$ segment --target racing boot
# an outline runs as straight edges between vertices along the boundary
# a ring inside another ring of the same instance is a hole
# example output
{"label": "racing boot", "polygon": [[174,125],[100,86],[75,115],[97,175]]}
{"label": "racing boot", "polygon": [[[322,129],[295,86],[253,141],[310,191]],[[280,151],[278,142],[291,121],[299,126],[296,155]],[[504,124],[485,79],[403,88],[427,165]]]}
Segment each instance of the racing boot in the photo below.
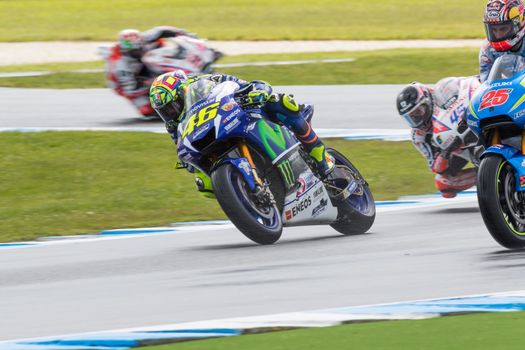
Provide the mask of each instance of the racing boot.
{"label": "racing boot", "polygon": [[315,132],[311,127],[309,122],[313,115],[313,108],[309,105],[298,104],[293,97],[293,95],[279,94],[271,94],[265,106],[265,108],[271,118],[276,121],[280,122],[293,132],[315,163],[319,175],[324,179],[332,172],[335,167],[333,158],[327,153],[324,145]]}
{"label": "racing boot", "polygon": [[476,168],[462,169],[458,174],[454,176],[442,174],[436,174],[435,179],[435,183],[437,188],[440,192],[442,197],[447,198],[453,198],[457,196],[457,193],[461,192],[470,188],[476,184]]}
{"label": "racing boot", "polygon": [[[314,146],[309,150],[309,154],[311,158],[315,161],[317,171],[323,179],[327,178],[330,173],[335,169],[335,165],[333,157],[327,152],[324,144],[318,139]],[[307,147],[303,142],[303,146]]]}

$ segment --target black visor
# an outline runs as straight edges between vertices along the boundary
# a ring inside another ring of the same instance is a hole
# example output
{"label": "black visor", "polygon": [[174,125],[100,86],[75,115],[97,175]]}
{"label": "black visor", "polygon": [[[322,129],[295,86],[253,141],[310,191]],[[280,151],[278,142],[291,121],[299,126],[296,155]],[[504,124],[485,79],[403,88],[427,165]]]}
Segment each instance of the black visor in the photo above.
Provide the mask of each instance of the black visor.
{"label": "black visor", "polygon": [[517,32],[517,29],[513,21],[509,21],[499,22],[485,22],[485,30],[487,35],[487,39],[491,42],[497,42],[506,40],[511,39],[515,37]]}
{"label": "black visor", "polygon": [[162,119],[166,123],[173,121],[178,121],[179,118],[182,111],[181,104],[177,101],[173,101],[161,107],[157,108],[155,108],[157,112]]}

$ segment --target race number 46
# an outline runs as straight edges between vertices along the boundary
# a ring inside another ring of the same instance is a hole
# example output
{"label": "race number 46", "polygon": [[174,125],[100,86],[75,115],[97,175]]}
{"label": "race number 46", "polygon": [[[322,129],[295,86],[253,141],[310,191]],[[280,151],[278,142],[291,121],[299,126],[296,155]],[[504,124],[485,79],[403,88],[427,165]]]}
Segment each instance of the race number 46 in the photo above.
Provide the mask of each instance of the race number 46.
{"label": "race number 46", "polygon": [[480,111],[486,108],[498,106],[503,104],[507,102],[509,95],[512,91],[512,89],[500,89],[498,90],[494,90],[486,92],[482,97],[482,101],[480,105],[479,110]]}

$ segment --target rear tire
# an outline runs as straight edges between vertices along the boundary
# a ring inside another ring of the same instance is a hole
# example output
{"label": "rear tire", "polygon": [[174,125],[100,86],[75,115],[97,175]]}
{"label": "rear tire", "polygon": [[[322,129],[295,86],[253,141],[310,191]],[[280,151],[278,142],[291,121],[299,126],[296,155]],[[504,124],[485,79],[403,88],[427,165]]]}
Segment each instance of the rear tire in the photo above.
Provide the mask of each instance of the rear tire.
{"label": "rear tire", "polygon": [[360,184],[356,192],[342,202],[337,204],[338,212],[338,217],[336,222],[331,224],[332,228],[345,235],[356,235],[366,233],[374,223],[376,213],[374,200],[368,184],[364,179],[355,166],[342,154],[336,150],[328,147],[327,151],[335,160],[336,165],[343,165],[349,168],[355,178]]}
{"label": "rear tire", "polygon": [[281,214],[276,205],[264,208],[256,205],[251,197],[251,193],[243,177],[237,169],[230,163],[225,163],[217,168],[212,172],[211,177],[215,195],[220,205],[225,213],[232,222],[246,237],[259,244],[265,245],[274,243],[280,238],[282,231],[282,223]]}
{"label": "rear tire", "polygon": [[514,168],[504,159],[498,155],[488,154],[481,162],[478,172],[477,183],[478,201],[482,217],[487,228],[492,237],[501,245],[510,249],[517,249],[525,247],[525,192],[516,192],[515,172]]}

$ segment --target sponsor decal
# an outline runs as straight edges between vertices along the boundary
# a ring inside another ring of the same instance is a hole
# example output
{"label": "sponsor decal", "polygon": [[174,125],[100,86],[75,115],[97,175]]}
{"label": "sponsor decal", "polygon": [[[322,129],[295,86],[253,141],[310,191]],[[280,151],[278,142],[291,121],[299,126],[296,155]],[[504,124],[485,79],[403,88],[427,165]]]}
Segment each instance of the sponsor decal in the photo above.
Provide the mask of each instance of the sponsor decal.
{"label": "sponsor decal", "polygon": [[525,160],[523,160],[521,164],[521,166],[525,168]]}
{"label": "sponsor decal", "polygon": [[525,176],[520,176],[520,186],[521,188],[525,187]]}
{"label": "sponsor decal", "polygon": [[326,209],[328,202],[328,200],[326,199],[322,199],[319,204],[315,207],[314,208],[312,212],[312,217],[316,217]]}
{"label": "sponsor decal", "polygon": [[223,118],[222,123],[225,124],[229,122],[232,119],[238,115],[241,111],[240,109],[237,109],[229,115]]}
{"label": "sponsor decal", "polygon": [[251,167],[249,163],[245,160],[244,160],[239,163],[239,168],[241,168],[248,176],[251,172]]}
{"label": "sponsor decal", "polygon": [[482,101],[478,110],[478,111],[482,111],[482,110],[490,107],[491,108],[502,105],[506,103],[508,99],[510,94],[514,89],[499,89],[497,90],[492,90],[485,93],[482,98]]}
{"label": "sponsor decal", "polygon": [[286,220],[291,220],[293,217],[292,210],[286,210],[285,214]]}
{"label": "sponsor decal", "polygon": [[227,112],[231,111],[234,107],[234,103],[230,102],[229,102],[225,104],[220,108],[224,111]]}
{"label": "sponsor decal", "polygon": [[492,84],[489,87],[491,88],[496,87],[509,86],[513,84],[512,82],[496,82]]}
{"label": "sponsor decal", "polygon": [[475,121],[473,121],[469,119],[468,118],[467,123],[468,125],[474,127],[478,127],[478,123]]}
{"label": "sponsor decal", "polygon": [[240,120],[239,119],[235,119],[235,120],[225,126],[224,129],[228,132],[240,124]]}
{"label": "sponsor decal", "polygon": [[523,116],[524,114],[525,116],[525,110],[519,112],[515,114],[514,115],[514,119],[517,119]]}
{"label": "sponsor decal", "polygon": [[199,128],[193,133],[193,137],[194,139],[196,138],[210,129],[210,123],[208,123]]}
{"label": "sponsor decal", "polygon": [[300,186],[296,193],[296,197],[297,195],[298,197],[305,193],[307,189],[307,184],[305,180],[306,179],[300,178],[299,177],[298,182]]}
{"label": "sponsor decal", "polygon": [[323,188],[321,185],[319,188],[314,191],[313,195],[314,199],[319,197],[319,196],[323,194]]}
{"label": "sponsor decal", "polygon": [[444,142],[443,141],[441,137],[441,135],[438,135],[436,138],[437,143],[440,145]]}
{"label": "sponsor decal", "polygon": [[292,213],[292,217],[294,217],[305,210],[309,207],[311,206],[312,202],[311,198],[309,195],[308,197],[304,199],[291,208]]}

